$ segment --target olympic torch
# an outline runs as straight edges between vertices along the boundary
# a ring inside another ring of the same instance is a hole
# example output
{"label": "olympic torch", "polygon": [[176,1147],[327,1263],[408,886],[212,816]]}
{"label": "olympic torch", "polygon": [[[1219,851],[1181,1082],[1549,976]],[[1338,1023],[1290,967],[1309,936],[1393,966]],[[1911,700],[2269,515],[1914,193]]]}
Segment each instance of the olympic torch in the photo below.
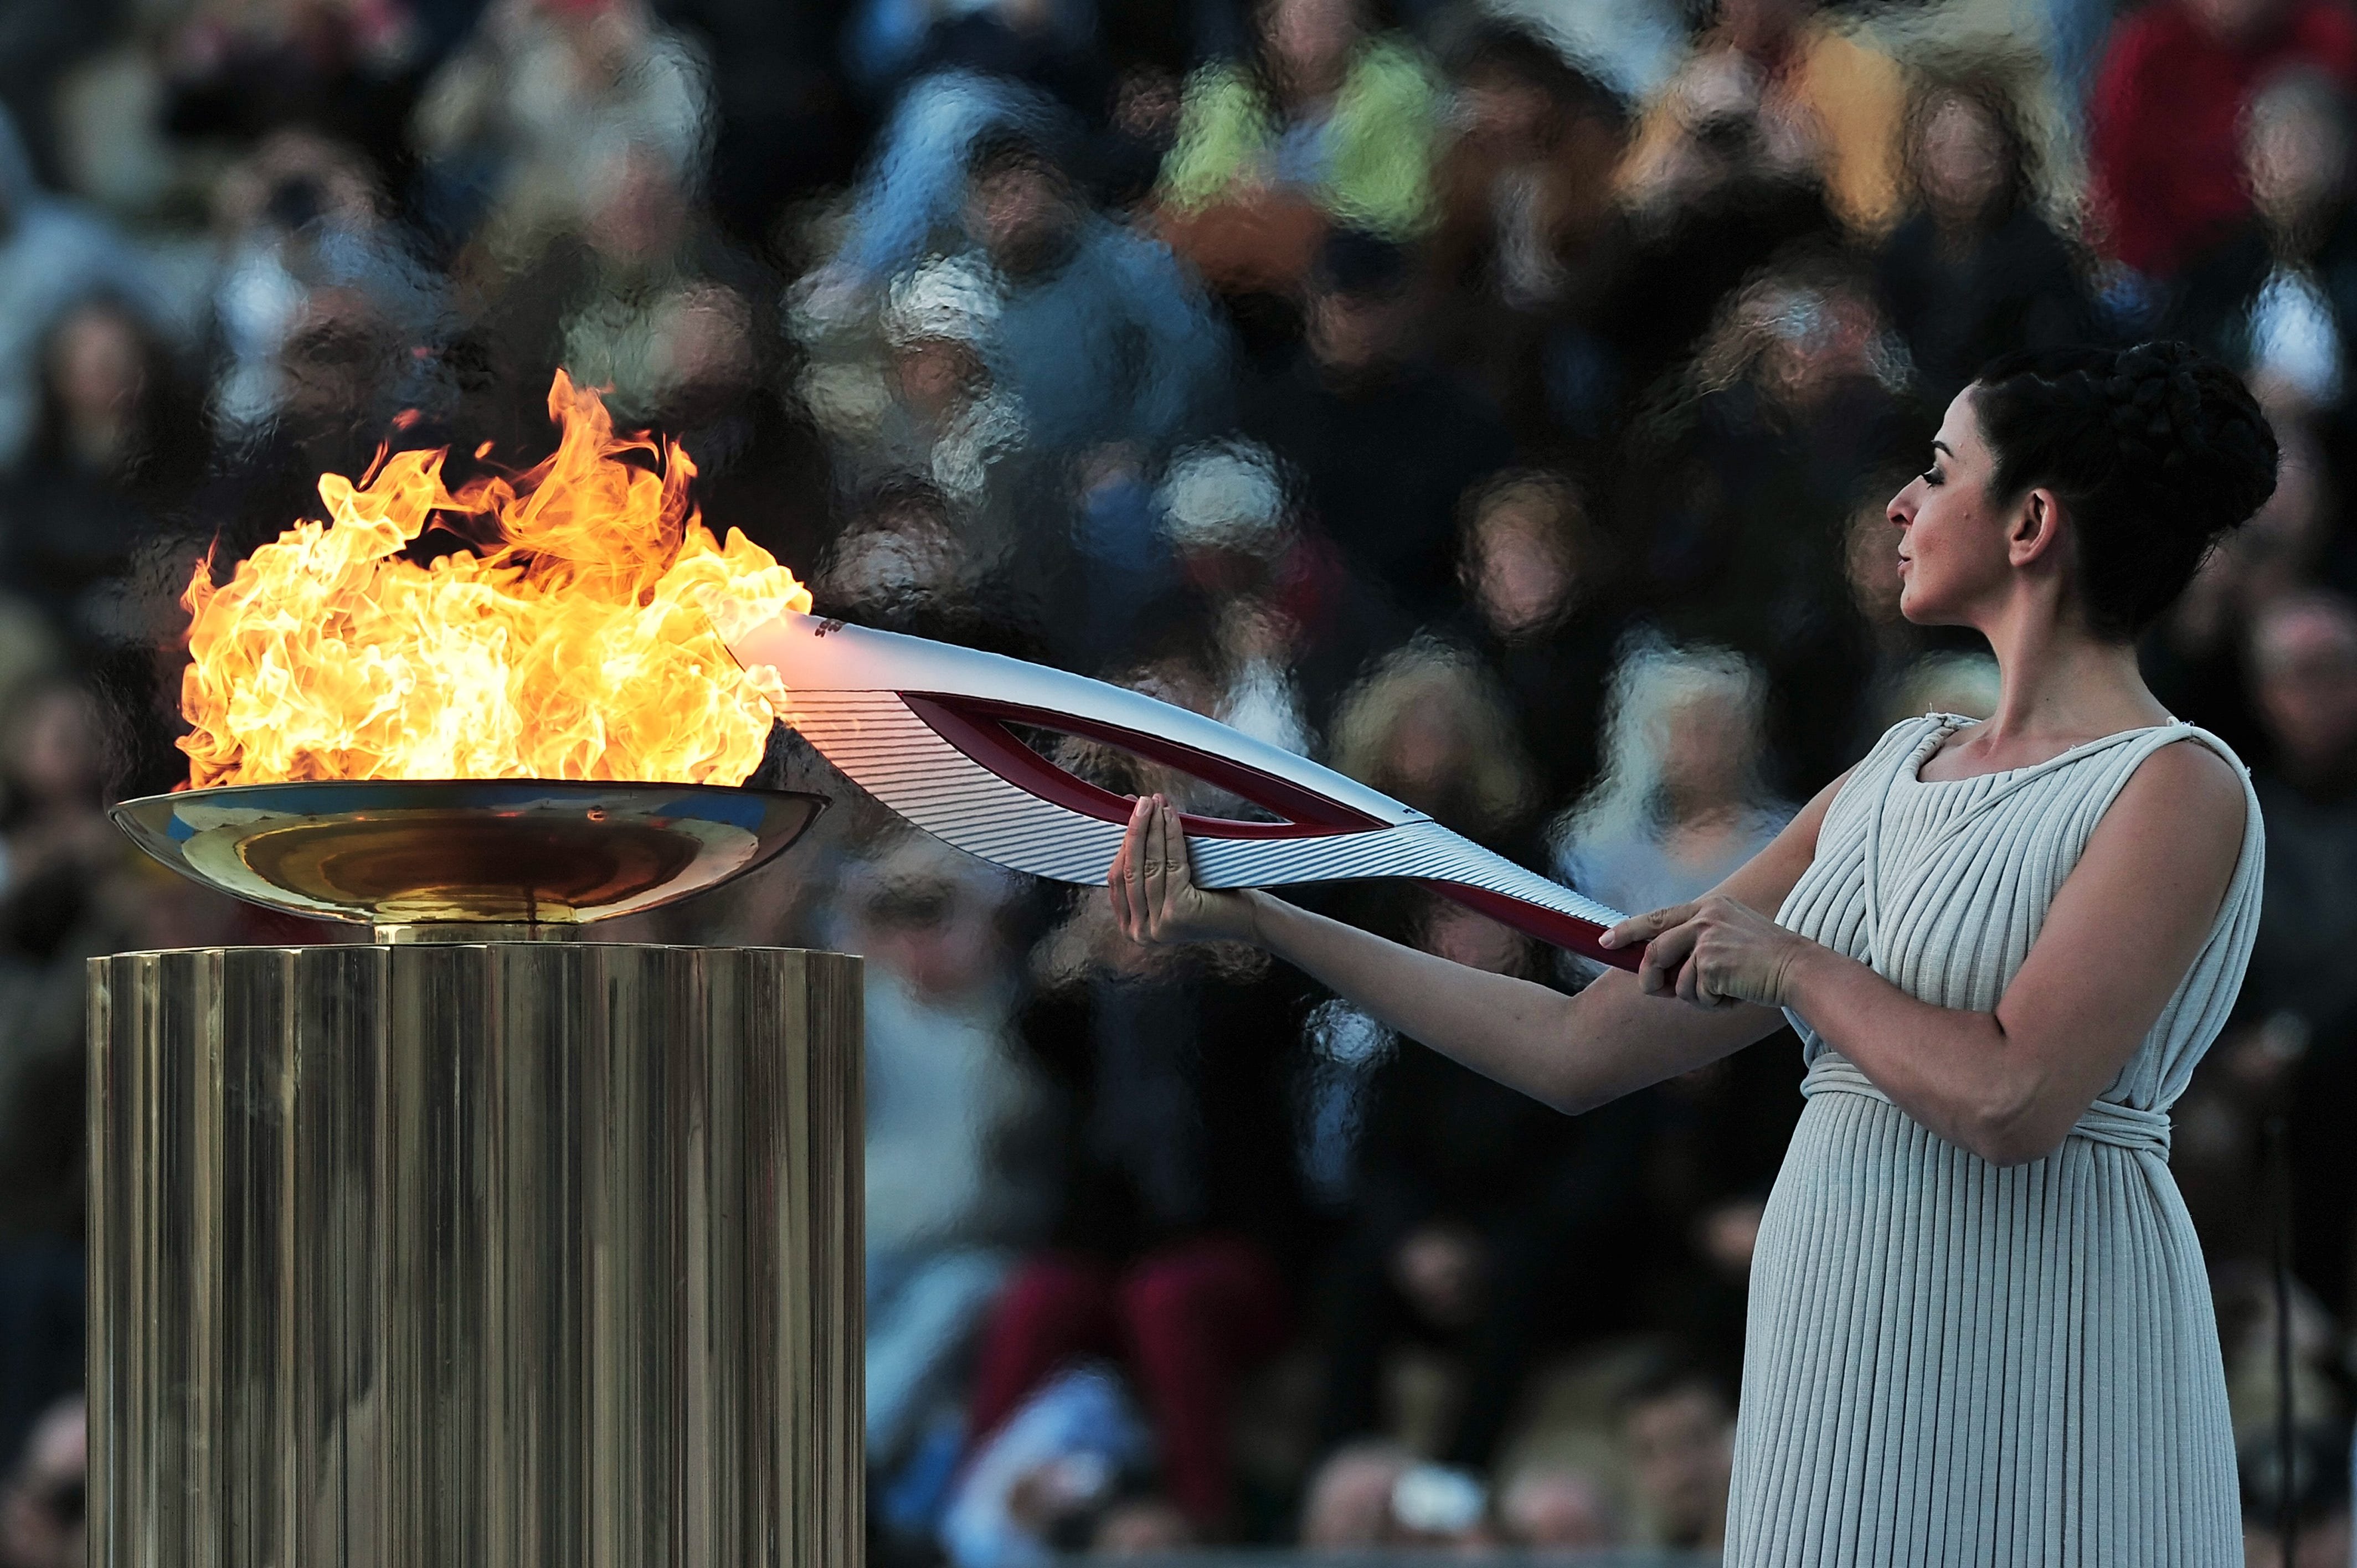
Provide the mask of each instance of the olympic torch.
{"label": "olympic torch", "polygon": [[1277,886],[1361,878],[1409,877],[1465,906],[1556,947],[1626,969],[1636,965],[1638,950],[1604,950],[1596,940],[1622,915],[1485,849],[1380,791],[1204,716],[1117,686],[1011,658],[790,612],[733,638],[730,647],[785,719],[837,769],[914,825],[994,865],[1071,884],[1103,883],[1135,801],[1080,778],[1026,744],[1011,725],[1096,740],[1176,769],[1272,813],[1274,822],[1183,814],[1197,882],[1206,887]]}

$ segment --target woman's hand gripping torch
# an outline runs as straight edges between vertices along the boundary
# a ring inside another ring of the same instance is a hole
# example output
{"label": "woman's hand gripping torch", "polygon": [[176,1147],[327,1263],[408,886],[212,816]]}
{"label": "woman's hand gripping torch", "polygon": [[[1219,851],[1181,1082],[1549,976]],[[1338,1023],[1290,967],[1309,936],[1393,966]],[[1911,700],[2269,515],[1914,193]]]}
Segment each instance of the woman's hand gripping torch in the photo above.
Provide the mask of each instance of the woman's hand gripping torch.
{"label": "woman's hand gripping torch", "polygon": [[1158,810],[1079,779],[1034,749],[1007,726],[1019,725],[1100,741],[1198,779],[1274,814],[1274,822],[1170,813],[1162,819],[1166,857],[1185,855],[1192,887],[1223,890],[1379,877],[1415,878],[1444,896],[1548,943],[1618,967],[1634,969],[1642,948],[1603,949],[1596,939],[1625,917],[1484,849],[1381,792],[1199,714],[1107,683],[1001,656],[790,612],[731,639],[732,650],[790,724],[838,770],[915,825],[985,860],[1017,871],[1082,886],[1104,884],[1132,824]]}

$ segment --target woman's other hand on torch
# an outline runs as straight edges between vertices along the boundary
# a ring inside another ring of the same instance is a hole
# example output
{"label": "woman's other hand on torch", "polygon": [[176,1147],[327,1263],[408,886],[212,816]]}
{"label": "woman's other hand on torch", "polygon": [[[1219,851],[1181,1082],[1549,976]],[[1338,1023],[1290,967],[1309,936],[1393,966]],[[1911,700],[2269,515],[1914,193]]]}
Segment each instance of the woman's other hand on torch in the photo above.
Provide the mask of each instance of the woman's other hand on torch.
{"label": "woman's other hand on torch", "polygon": [[1115,923],[1124,935],[1135,941],[1153,944],[1258,940],[1257,895],[1249,890],[1220,891],[1203,889],[1194,883],[1184,831],[1178,813],[1166,798],[1158,794],[1139,798],[1107,876]]}
{"label": "woman's other hand on torch", "polygon": [[1780,927],[1769,917],[1732,897],[1718,894],[1631,918],[1611,928],[1600,940],[1607,949],[1642,943],[1646,947],[1637,976],[1641,990],[1648,995],[1674,996],[1706,1010],[1721,1010],[1747,1001],[1779,1007],[1790,1004],[1794,963],[1815,945]]}

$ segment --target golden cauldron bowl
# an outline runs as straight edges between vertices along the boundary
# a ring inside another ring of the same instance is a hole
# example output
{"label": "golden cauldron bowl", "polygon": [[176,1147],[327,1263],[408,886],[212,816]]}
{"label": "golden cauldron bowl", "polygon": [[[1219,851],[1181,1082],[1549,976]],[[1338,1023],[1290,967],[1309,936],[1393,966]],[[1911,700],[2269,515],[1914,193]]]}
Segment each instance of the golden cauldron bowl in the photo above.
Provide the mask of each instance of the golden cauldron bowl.
{"label": "golden cauldron bowl", "polygon": [[485,940],[490,927],[524,928],[513,933],[559,937],[586,923],[654,908],[701,892],[762,865],[796,842],[826,803],[818,794],[728,787],[520,779],[485,780],[335,780],[210,788],[124,800],[112,809],[113,820],[149,854],[198,881],[253,902],[297,916],[371,924],[382,939]]}

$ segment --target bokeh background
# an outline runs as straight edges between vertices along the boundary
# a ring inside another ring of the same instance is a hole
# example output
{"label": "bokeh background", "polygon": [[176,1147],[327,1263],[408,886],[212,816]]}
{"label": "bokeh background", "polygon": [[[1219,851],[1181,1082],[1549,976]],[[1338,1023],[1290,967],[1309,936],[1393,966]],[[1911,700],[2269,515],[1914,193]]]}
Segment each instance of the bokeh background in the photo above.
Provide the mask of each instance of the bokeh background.
{"label": "bokeh background", "polygon": [[[2231,741],[2256,771],[2271,838],[2265,925],[2242,1005],[2177,1110],[2173,1165],[2204,1240],[2239,1432],[2253,1562],[2349,1563],[2349,1427],[2357,1299],[2357,220],[2350,166],[2357,10],[2326,0],[0,0],[0,1566],[80,1563],[84,957],[120,949],[336,936],[229,904],[135,858],[101,808],[177,782],[178,592],[208,547],[226,564],[317,507],[317,475],[361,472],[383,440],[538,456],[559,364],[693,455],[703,510],[799,569],[827,612],[1039,659],[1136,686],[1325,761],[1629,910],[1708,887],[1901,715],[1988,710],[1995,668],[1977,640],[1904,624],[1886,506],[1978,363],[2011,348],[2181,335],[2229,360],[2259,388],[2287,457],[2276,499],[2212,560],[2143,652],[2164,701]],[[1125,948],[1098,899],[1017,880],[907,833],[781,736],[763,772],[839,798],[812,843],[722,894],[615,935],[840,947],[868,957],[868,1419],[874,1558],[889,1567],[1027,1568],[1070,1552],[1714,1550],[1722,1520],[1750,1242],[1800,1098],[1790,1036],[1580,1119],[1562,1119],[1421,1049],[1250,953]],[[1576,988],[1577,966],[1469,913],[1380,886],[1329,890],[1322,906],[1463,961]],[[1222,804],[1122,755],[1076,753],[1099,778]]]}

